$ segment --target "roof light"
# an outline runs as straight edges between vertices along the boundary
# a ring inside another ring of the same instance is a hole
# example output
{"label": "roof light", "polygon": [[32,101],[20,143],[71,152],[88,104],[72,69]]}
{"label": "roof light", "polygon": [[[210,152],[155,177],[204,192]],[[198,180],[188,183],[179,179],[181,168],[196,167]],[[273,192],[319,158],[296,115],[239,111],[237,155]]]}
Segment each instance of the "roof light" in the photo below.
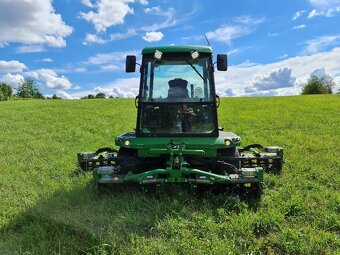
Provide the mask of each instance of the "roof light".
{"label": "roof light", "polygon": [[199,53],[195,50],[190,53],[193,60],[197,59],[199,57]]}
{"label": "roof light", "polygon": [[154,53],[154,58],[158,60],[161,60],[162,56],[163,53],[158,50],[157,49]]}

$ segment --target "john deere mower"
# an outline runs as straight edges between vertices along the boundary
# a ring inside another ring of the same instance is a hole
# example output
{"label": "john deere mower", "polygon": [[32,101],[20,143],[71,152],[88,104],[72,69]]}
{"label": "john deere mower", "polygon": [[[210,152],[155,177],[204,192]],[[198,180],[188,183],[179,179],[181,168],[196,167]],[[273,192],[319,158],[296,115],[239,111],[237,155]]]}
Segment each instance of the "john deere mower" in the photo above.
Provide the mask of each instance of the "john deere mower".
{"label": "john deere mower", "polygon": [[232,188],[247,193],[260,195],[265,171],[279,172],[282,168],[283,162],[283,149],[276,146],[264,146],[257,144],[241,147],[241,137],[231,132],[226,132],[218,126],[217,110],[220,100],[215,90],[214,71],[215,63],[218,71],[227,71],[227,55],[218,54],[216,63],[213,62],[213,55],[212,48],[208,46],[172,46],[150,47],[144,48],[142,52],[142,64],[136,63],[136,56],[126,56],[126,73],[135,72],[137,64],[140,68],[140,80],[139,93],[135,100],[135,104],[137,108],[137,119],[135,131],[122,134],[115,139],[115,145],[119,148],[102,148],[94,152],[78,152],[78,165],[84,171],[92,171],[95,183],[98,187],[137,184],[142,186],[155,187],[161,189],[166,186],[187,186],[195,190],[220,190]]}

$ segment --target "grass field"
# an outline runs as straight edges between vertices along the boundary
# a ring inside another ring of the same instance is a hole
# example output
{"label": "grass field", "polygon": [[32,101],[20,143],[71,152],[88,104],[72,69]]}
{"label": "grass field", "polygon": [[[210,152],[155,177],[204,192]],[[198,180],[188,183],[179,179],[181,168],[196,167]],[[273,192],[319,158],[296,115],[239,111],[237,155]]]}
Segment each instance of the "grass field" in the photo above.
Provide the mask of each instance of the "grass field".
{"label": "grass field", "polygon": [[89,100],[37,100],[0,102],[0,254],[205,254],[335,254],[340,252],[340,152],[340,95],[327,96],[304,96],[261,98],[222,98],[219,110],[219,125],[240,135],[243,139],[242,144],[259,143],[284,147],[286,164],[280,175],[266,174],[264,193],[260,202],[254,205],[235,196],[220,195],[216,197],[198,198],[183,194],[158,198],[153,195],[128,191],[99,198],[91,187],[91,175],[74,175],[77,151],[92,151],[98,148],[113,145],[115,136],[133,129],[135,125],[136,112],[133,99]]}

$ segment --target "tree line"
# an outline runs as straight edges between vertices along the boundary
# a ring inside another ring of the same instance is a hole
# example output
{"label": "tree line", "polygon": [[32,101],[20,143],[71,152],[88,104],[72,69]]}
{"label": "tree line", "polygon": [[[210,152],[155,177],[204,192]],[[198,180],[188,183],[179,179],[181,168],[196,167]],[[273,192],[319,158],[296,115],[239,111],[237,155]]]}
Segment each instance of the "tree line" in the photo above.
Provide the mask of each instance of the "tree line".
{"label": "tree line", "polygon": [[[0,101],[8,100],[9,99],[13,97],[16,98],[25,98],[42,99],[46,99],[46,97],[40,92],[39,87],[32,78],[25,78],[19,82],[14,95],[13,92],[13,88],[9,85],[3,82],[0,82]],[[53,99],[62,99],[54,95],[50,98]]]}
{"label": "tree line", "polygon": [[[81,98],[82,99],[105,99],[106,97],[105,93],[99,92],[101,93],[95,94],[97,95],[90,94]],[[108,97],[110,98],[115,98],[115,97],[111,95],[111,96]],[[116,98],[118,98],[117,96]]]}
{"label": "tree line", "polygon": [[[0,82],[0,101],[4,101],[9,99],[13,97],[18,98],[48,99],[63,99],[55,94],[51,97],[46,97],[40,92],[39,87],[32,78],[25,78],[19,82],[15,95],[13,92],[13,88],[9,85],[3,82]],[[302,95],[313,94],[332,94],[335,84],[334,79],[328,76],[319,77],[315,76],[311,76],[303,88],[301,93]],[[103,93],[99,93],[95,95],[89,94],[81,99],[103,99],[107,96]],[[114,98],[112,95],[108,98]],[[340,94],[340,90],[336,93]]]}
{"label": "tree line", "polygon": [[[0,101],[3,101],[8,100],[12,98],[21,98],[42,99],[63,99],[55,94],[51,97],[47,97],[42,94],[39,88],[39,87],[34,80],[35,79],[29,78],[25,78],[18,83],[18,87],[16,89],[16,93],[13,93],[13,88],[9,85],[3,82],[0,82]],[[106,95],[103,93],[99,93],[95,95],[89,95],[82,98],[83,99],[95,99],[106,98]],[[112,96],[109,98],[113,98]]]}

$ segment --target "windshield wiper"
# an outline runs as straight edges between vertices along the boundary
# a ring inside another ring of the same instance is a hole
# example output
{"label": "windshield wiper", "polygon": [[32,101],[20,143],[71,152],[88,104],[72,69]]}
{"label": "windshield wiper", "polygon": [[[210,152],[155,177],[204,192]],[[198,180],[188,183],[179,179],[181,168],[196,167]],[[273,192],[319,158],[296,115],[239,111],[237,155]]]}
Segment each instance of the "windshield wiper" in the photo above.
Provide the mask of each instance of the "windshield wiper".
{"label": "windshield wiper", "polygon": [[190,65],[193,69],[202,79],[204,82],[204,77],[200,74],[196,68],[190,61],[186,59],[185,61]]}

